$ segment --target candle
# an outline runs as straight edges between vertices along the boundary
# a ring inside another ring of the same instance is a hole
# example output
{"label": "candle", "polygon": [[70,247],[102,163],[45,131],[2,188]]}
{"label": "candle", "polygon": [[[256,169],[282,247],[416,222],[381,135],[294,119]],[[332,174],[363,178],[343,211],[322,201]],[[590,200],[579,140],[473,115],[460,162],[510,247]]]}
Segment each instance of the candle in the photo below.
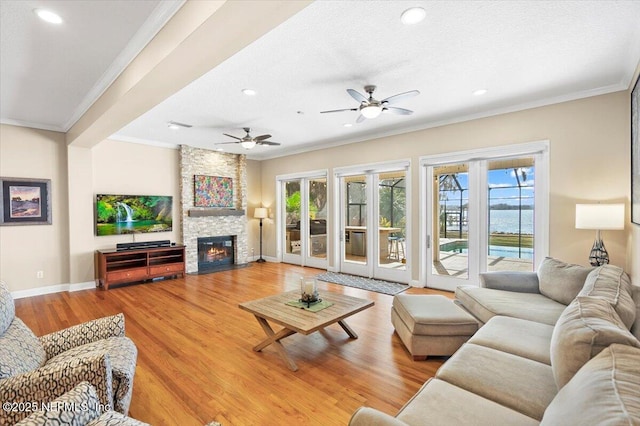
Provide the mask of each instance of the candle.
{"label": "candle", "polygon": [[304,283],[304,293],[308,295],[313,295],[314,293],[314,282],[310,281],[308,281]]}

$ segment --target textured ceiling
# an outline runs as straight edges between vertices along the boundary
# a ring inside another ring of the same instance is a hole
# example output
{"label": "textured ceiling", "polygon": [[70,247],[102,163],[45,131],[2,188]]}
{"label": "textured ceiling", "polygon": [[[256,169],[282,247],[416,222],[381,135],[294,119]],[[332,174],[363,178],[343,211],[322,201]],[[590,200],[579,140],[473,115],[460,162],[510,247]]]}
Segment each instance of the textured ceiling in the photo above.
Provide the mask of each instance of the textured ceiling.
{"label": "textured ceiling", "polygon": [[[501,1],[497,2],[335,1],[317,1],[195,82],[134,121],[117,133],[116,138],[192,145],[211,149],[223,147],[227,152],[245,152],[252,158],[264,158],[436,125],[468,118],[626,89],[640,58],[640,2]],[[422,94],[397,105],[416,111],[411,117],[386,114],[356,125],[357,112],[319,114],[323,110],[357,107],[357,103],[344,90],[350,88],[363,92],[364,84],[377,84],[376,99],[417,88]],[[229,140],[223,133],[244,136],[241,127],[252,127],[254,135],[269,133],[282,147],[258,147],[246,152],[238,145],[214,145]],[[404,26],[399,18],[403,10],[417,3],[426,9],[427,17],[421,24]],[[174,131],[165,127],[170,120],[191,124],[193,128]],[[257,90],[258,96],[246,97],[240,90],[247,87]],[[481,88],[489,89],[485,96],[473,96],[471,92]],[[346,129],[344,123],[355,123]]]}

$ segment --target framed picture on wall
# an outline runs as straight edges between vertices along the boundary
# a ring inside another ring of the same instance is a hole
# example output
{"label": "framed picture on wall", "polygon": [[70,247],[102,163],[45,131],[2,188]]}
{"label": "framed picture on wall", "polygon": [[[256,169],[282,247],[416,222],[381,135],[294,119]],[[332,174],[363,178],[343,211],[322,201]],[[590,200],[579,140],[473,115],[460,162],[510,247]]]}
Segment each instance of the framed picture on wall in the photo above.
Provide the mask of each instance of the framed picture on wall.
{"label": "framed picture on wall", "polygon": [[631,96],[631,214],[633,223],[640,225],[640,137],[639,133],[640,129],[640,88],[638,82],[640,78],[638,78],[632,91]]}
{"label": "framed picture on wall", "polygon": [[47,179],[13,178],[4,177],[0,177],[0,225],[40,225],[52,223],[51,214],[51,181]]}
{"label": "framed picture on wall", "polygon": [[233,208],[233,179],[229,177],[198,175],[194,175],[194,207],[214,207]]}

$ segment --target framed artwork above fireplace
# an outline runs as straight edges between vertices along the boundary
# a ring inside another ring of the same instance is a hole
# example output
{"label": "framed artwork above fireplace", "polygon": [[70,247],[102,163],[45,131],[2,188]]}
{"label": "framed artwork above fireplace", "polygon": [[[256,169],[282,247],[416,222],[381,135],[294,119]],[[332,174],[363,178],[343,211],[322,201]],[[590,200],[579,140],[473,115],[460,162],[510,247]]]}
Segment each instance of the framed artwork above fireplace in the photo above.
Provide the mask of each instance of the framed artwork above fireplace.
{"label": "framed artwork above fireplace", "polygon": [[233,179],[229,177],[198,175],[194,175],[194,207],[212,207],[233,208]]}

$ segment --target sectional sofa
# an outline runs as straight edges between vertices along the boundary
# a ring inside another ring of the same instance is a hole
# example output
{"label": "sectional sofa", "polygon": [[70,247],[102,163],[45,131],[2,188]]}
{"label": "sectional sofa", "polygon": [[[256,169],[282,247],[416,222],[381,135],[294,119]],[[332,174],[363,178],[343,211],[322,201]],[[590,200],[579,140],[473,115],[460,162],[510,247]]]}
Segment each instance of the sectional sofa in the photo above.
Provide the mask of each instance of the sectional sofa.
{"label": "sectional sofa", "polygon": [[360,407],[351,418],[350,425],[579,425],[593,424],[640,425],[640,287],[632,286],[628,275],[620,268],[609,265],[591,269],[547,257],[535,273],[498,272],[482,274],[480,287],[464,286],[456,289],[456,302],[474,316],[483,325],[405,405],[395,417],[368,407]]}

